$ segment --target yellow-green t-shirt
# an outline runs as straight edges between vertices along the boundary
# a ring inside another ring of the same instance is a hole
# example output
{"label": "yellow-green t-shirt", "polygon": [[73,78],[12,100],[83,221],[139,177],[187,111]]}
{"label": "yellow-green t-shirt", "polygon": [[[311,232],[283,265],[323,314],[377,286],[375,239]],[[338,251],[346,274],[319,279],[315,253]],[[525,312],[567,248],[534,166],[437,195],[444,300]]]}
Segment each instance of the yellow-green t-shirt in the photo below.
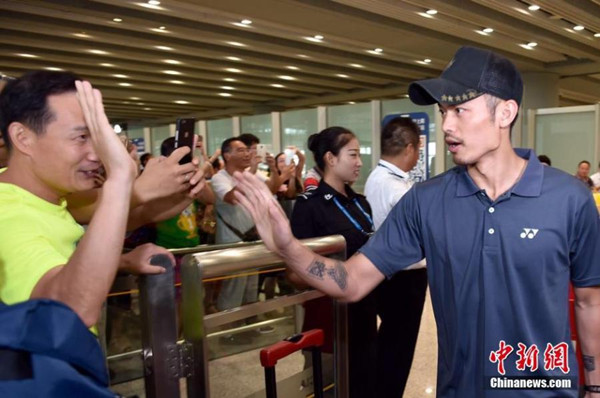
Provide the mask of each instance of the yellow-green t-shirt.
{"label": "yellow-green t-shirt", "polygon": [[54,267],[66,264],[76,248],[76,244],[83,235],[84,230],[73,218],[66,208],[66,201],[62,200],[59,205],[50,203],[15,185],[6,183],[0,183],[0,299],[7,304],[11,304],[28,300],[34,287],[44,274]]}

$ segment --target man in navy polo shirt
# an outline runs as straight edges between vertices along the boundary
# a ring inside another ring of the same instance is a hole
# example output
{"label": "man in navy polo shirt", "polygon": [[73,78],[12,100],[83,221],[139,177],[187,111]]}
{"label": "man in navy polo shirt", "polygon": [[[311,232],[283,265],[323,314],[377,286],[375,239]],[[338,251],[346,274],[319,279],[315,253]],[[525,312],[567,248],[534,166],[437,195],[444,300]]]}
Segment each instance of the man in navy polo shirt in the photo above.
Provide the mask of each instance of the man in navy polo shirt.
{"label": "man in navy polo shirt", "polygon": [[[249,174],[238,175],[240,191],[236,197],[250,212],[266,245],[280,254],[294,271],[312,285],[332,296],[349,301],[359,300],[385,277],[389,277],[425,256],[438,332],[438,368],[437,397],[576,397],[578,370],[575,355],[571,345],[568,308],[568,284],[574,285],[579,342],[584,355],[586,388],[589,398],[600,395],[600,355],[600,221],[590,192],[570,175],[540,164],[532,150],[512,149],[509,131],[516,120],[523,89],[520,73],[508,59],[489,51],[463,46],[439,78],[415,82],[409,88],[410,98],[417,104],[439,104],[446,144],[458,166],[441,175],[413,187],[395,207],[379,230],[357,254],[344,263],[315,255],[293,238],[284,217],[266,189],[260,189]],[[547,389],[558,382],[566,383],[557,389]]]}

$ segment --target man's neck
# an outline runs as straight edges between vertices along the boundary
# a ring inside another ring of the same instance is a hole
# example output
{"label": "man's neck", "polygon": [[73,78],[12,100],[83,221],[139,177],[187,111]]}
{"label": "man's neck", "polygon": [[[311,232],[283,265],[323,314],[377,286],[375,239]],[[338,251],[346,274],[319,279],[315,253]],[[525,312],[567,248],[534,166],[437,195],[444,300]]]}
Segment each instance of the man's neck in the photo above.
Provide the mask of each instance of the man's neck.
{"label": "man's neck", "polygon": [[13,158],[9,163],[8,168],[2,173],[0,173],[0,182],[12,184],[21,188],[44,200],[54,204],[60,204],[61,195],[60,195],[44,183],[32,171],[28,165],[21,164],[17,159]]}
{"label": "man's neck", "polygon": [[244,172],[245,168],[243,167],[239,167],[236,165],[230,163],[225,165],[225,170],[226,170],[228,174],[233,176],[234,172],[238,171],[239,172],[241,173]]}
{"label": "man's neck", "polygon": [[392,164],[401,170],[407,173],[409,172],[411,168],[409,166],[409,160],[401,154],[399,154],[395,156],[389,156],[383,155],[381,156],[381,160],[383,160]]}
{"label": "man's neck", "polygon": [[500,149],[483,157],[476,164],[467,166],[468,173],[479,188],[483,189],[491,200],[495,200],[501,195],[508,191],[521,177],[527,165],[527,161],[516,154],[513,148],[509,146],[508,148],[501,150]]}

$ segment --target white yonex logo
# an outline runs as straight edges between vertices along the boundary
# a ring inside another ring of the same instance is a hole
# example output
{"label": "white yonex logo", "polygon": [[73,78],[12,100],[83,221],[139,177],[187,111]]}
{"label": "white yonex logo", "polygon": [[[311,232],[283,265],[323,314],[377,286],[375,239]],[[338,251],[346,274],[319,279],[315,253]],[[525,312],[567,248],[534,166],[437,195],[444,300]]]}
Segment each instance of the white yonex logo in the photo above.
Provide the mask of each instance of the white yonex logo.
{"label": "white yonex logo", "polygon": [[523,228],[523,232],[519,236],[523,239],[527,238],[532,239],[536,236],[539,230],[540,229],[527,228]]}
{"label": "white yonex logo", "polygon": [[330,200],[333,196],[332,194],[325,194],[324,197],[326,200]]}

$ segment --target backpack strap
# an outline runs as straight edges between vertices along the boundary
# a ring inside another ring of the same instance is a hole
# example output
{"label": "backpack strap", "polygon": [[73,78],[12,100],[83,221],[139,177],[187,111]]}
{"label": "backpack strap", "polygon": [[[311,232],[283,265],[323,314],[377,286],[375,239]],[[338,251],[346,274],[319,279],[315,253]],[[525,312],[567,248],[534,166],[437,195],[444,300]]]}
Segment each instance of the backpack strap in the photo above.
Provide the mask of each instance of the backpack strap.
{"label": "backpack strap", "polygon": [[[75,312],[65,305],[56,301],[44,299],[35,299],[9,306],[5,305],[0,305],[0,347],[12,351],[20,351],[29,354],[38,354],[56,358],[67,362],[104,385],[108,387],[108,374],[101,349],[97,340],[84,324]],[[15,359],[15,354],[5,354],[7,358],[13,356],[11,361],[21,361],[24,357]]]}

